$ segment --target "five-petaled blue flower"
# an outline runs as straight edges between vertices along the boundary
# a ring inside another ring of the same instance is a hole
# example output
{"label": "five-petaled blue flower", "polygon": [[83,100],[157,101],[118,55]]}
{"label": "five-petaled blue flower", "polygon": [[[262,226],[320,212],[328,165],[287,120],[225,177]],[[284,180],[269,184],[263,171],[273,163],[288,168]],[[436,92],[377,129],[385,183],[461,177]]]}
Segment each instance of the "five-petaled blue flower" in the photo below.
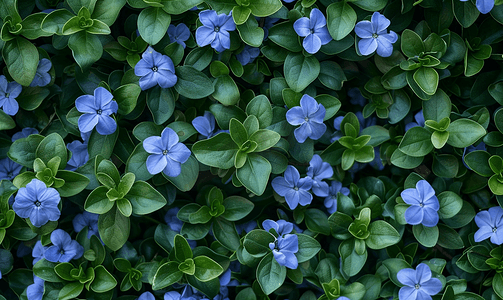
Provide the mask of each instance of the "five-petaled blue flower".
{"label": "five-petaled blue flower", "polygon": [[361,39],[358,43],[358,49],[362,55],[369,55],[373,53],[377,50],[377,54],[382,57],[390,57],[393,51],[393,44],[398,40],[398,35],[393,31],[387,32],[387,28],[390,24],[390,20],[378,12],[374,12],[371,18],[371,22],[366,20],[358,22],[355,27],[355,32]]}
{"label": "five-petaled blue flower", "polygon": [[81,257],[84,252],[84,248],[76,240],[72,240],[68,233],[61,229],[55,229],[51,234],[50,238],[53,245],[46,250],[44,255],[46,260],[53,262],[68,262],[73,259],[77,259]]}
{"label": "five-petaled blue flower", "polygon": [[431,270],[428,265],[422,263],[417,266],[416,270],[409,268],[402,269],[397,274],[397,278],[404,286],[399,291],[399,300],[431,300],[433,295],[435,295],[442,290],[442,282],[437,278],[432,278]]}
{"label": "five-petaled blue flower", "polygon": [[45,183],[37,179],[34,179],[25,186],[19,189],[13,205],[13,209],[20,218],[29,218],[32,224],[36,227],[40,227],[50,221],[55,221],[59,219],[61,213],[58,208],[61,198],[57,190],[53,188],[48,188]]}
{"label": "five-petaled blue flower", "polygon": [[299,251],[298,243],[298,239],[297,235],[293,234],[286,234],[285,236],[279,237],[273,242],[269,243],[269,247],[272,251],[275,259],[279,265],[284,266],[291,269],[296,269],[298,266],[298,260],[295,254]]}
{"label": "five-petaled blue flower", "polygon": [[33,277],[34,281],[34,283],[28,286],[26,290],[26,295],[28,300],[42,300],[42,299],[44,295],[44,280],[34,275]]}
{"label": "five-petaled blue flower", "polygon": [[238,54],[236,56],[237,59],[243,66],[248,64],[252,62],[257,58],[260,53],[260,49],[256,47],[252,47],[248,45],[245,45],[244,49]]}
{"label": "five-petaled blue flower", "polygon": [[34,79],[33,80],[30,84],[29,86],[32,87],[40,86],[41,87],[45,86],[49,84],[51,80],[51,75],[48,73],[52,66],[52,64],[50,60],[46,58],[44,58],[39,61]]}
{"label": "five-petaled blue flower", "polygon": [[479,228],[475,233],[474,238],[475,242],[480,242],[488,238],[490,238],[491,243],[498,245],[503,244],[503,210],[500,206],[496,206],[488,209],[489,210],[480,211],[475,217],[475,222]]}
{"label": "five-petaled blue flower", "polygon": [[85,211],[81,214],[77,214],[74,218],[72,222],[75,232],[79,232],[85,228],[89,229],[88,230],[87,234],[87,238],[90,239],[92,235],[97,235],[95,236],[99,237],[98,225],[98,221],[99,215]]}
{"label": "five-petaled blue flower", "polygon": [[83,165],[89,160],[89,156],[88,152],[87,143],[83,143],[77,140],[67,144],[67,148],[72,154],[71,158],[69,160],[65,169],[73,171]]}
{"label": "five-petaled blue flower", "polygon": [[162,88],[169,88],[174,86],[177,81],[177,77],[175,74],[175,68],[171,58],[156,51],[150,46],[149,46],[142,55],[142,59],[136,64],[134,69],[135,75],[141,77],[139,80],[139,84],[142,90],[146,90],[158,85]]}
{"label": "five-petaled blue flower", "polygon": [[269,219],[263,221],[262,226],[264,230],[269,232],[271,230],[269,229],[274,229],[279,236],[283,236],[283,235],[291,233],[293,230],[293,223],[288,222],[284,220],[278,220],[277,222]]}
{"label": "five-petaled blue flower", "polygon": [[185,163],[190,156],[191,152],[183,143],[179,143],[179,138],[175,131],[168,127],[162,131],[161,136],[154,136],[146,138],[143,142],[143,146],[146,152],[150,153],[147,159],[146,164],[148,172],[153,175],[160,173],[162,170],[168,177],[177,177],[181,172],[181,164]]}
{"label": "five-petaled blue flower", "polygon": [[331,214],[337,211],[337,197],[338,193],[340,193],[347,196],[349,195],[350,191],[347,187],[343,187],[341,182],[336,181],[332,181],[330,186],[329,188],[328,195],[324,200],[324,205],[327,209],[327,211]]}
{"label": "five-petaled blue flower", "polygon": [[322,104],[318,104],[314,98],[306,94],[300,99],[300,106],[293,107],[287,111],[286,116],[288,123],[295,126],[298,125],[302,125],[295,129],[294,133],[296,140],[300,143],[304,143],[308,137],[314,140],[320,139],[326,130],[326,126],[323,122],[326,112],[325,108]]}
{"label": "five-petaled blue flower", "polygon": [[[495,0],[476,0],[476,6],[479,11],[483,14],[486,14],[490,12],[494,6],[495,4]],[[467,0],[459,0],[463,2],[469,1]]]}
{"label": "five-petaled blue flower", "polygon": [[5,158],[0,160],[0,180],[11,180],[19,174],[23,166],[11,160],[11,159],[7,157]]}
{"label": "five-petaled blue flower", "polygon": [[22,91],[22,86],[18,83],[14,81],[8,82],[4,75],[0,75],[0,106],[5,113],[12,116],[16,114],[19,109],[19,105],[16,99]]}
{"label": "five-petaled blue flower", "polygon": [[312,180],[309,176],[301,179],[298,171],[294,166],[289,165],[284,173],[284,177],[278,176],[272,180],[271,184],[276,193],[284,197],[290,209],[293,210],[300,204],[302,206],[306,206],[312,202],[313,196],[309,191],[312,186]]}
{"label": "five-petaled blue flower", "polygon": [[97,131],[101,135],[108,135],[113,133],[116,131],[117,125],[114,119],[110,115],[117,112],[118,108],[117,102],[113,99],[113,95],[108,90],[103,87],[99,87],[94,90],[94,96],[88,95],[84,95],[77,98],[75,104],[78,111],[84,114],[78,118],[78,127],[81,132],[91,132],[95,126]]}
{"label": "five-petaled blue flower", "polygon": [[315,8],[310,11],[310,18],[304,17],[298,19],[294,22],[293,26],[295,31],[299,36],[304,37],[303,44],[304,49],[309,53],[313,54],[317,53],[320,49],[322,45],[328,44],[332,39],[328,31],[326,19],[322,12],[319,9]]}
{"label": "five-petaled blue flower", "polygon": [[176,26],[172,24],[169,25],[168,30],[167,32],[170,39],[170,42],[175,42],[179,44],[185,49],[186,47],[185,41],[189,40],[190,34],[190,29],[183,23],[181,23]]}
{"label": "five-petaled blue flower", "polygon": [[[139,300],[155,300],[155,299],[154,295],[150,292],[147,292],[149,291],[143,293],[136,299]],[[168,299],[170,299],[169,297]]]}
{"label": "five-petaled blue flower", "polygon": [[440,207],[439,202],[431,185],[425,180],[421,180],[416,183],[416,188],[410,188],[402,191],[401,196],[404,202],[411,205],[411,206],[406,209],[404,217],[407,223],[413,225],[421,224],[427,227],[433,227],[438,223],[439,219],[438,211]]}
{"label": "five-petaled blue flower", "polygon": [[307,176],[311,178],[313,182],[312,185],[312,190],[315,195],[321,197],[325,197],[329,195],[329,188],[328,183],[321,180],[329,178],[333,176],[333,170],[329,163],[323,161],[319,155],[315,154],[312,158],[307,169]]}
{"label": "five-petaled blue flower", "polygon": [[215,118],[211,112],[207,111],[205,111],[203,116],[199,116],[197,117],[192,120],[192,124],[196,130],[202,137],[206,138],[210,138],[217,133],[213,132],[215,131]]}
{"label": "five-petaled blue flower", "polygon": [[32,251],[33,263],[34,266],[40,259],[44,258],[45,251],[49,248],[43,246],[40,240],[36,242],[34,247]]}
{"label": "five-petaled blue flower", "polygon": [[206,10],[199,13],[199,19],[203,26],[198,27],[196,31],[196,40],[198,45],[202,47],[209,45],[217,51],[222,52],[227,49],[230,49],[230,36],[229,31],[235,31],[236,26],[232,17],[232,12],[227,15],[225,14],[221,14],[217,15],[216,11],[212,10]]}

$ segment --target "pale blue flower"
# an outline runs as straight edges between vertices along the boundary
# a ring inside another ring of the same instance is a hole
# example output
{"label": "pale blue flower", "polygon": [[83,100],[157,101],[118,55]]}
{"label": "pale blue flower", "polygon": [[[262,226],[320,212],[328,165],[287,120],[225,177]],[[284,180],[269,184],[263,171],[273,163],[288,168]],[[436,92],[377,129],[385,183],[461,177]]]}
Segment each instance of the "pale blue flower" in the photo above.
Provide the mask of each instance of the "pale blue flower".
{"label": "pale blue flower", "polygon": [[503,209],[499,206],[494,206],[487,210],[481,211],[475,216],[475,222],[479,228],[475,233],[474,238],[475,242],[480,242],[488,238],[490,238],[491,243],[498,245],[503,244]]}
{"label": "pale blue flower", "polygon": [[13,209],[20,218],[29,218],[32,224],[36,227],[40,227],[51,221],[55,221],[59,219],[61,213],[58,208],[61,198],[57,190],[53,188],[48,188],[45,183],[37,179],[34,179],[25,186],[19,189],[15,197],[15,201],[13,205]]}
{"label": "pale blue flower", "polygon": [[87,143],[83,143],[77,140],[67,144],[67,148],[72,154],[71,158],[69,160],[65,169],[73,171],[83,165],[89,160],[89,156],[88,152]]}
{"label": "pale blue flower", "polygon": [[199,116],[197,117],[192,120],[192,124],[196,130],[202,137],[207,138],[211,138],[214,134],[215,136],[215,118],[211,112],[207,111],[205,111],[203,116]]}
{"label": "pale blue flower", "polygon": [[116,131],[117,125],[114,119],[110,115],[117,112],[118,106],[117,102],[113,99],[113,95],[106,89],[102,87],[99,87],[94,90],[94,96],[88,95],[84,95],[77,98],[75,102],[76,107],[79,112],[83,113],[78,120],[78,127],[81,132],[91,132],[96,126],[96,131],[101,135],[108,135],[113,133]]}
{"label": "pale blue flower", "polygon": [[42,300],[44,293],[44,280],[34,275],[33,277],[34,281],[34,283],[28,286],[26,291],[26,295],[28,300]]}
{"label": "pale blue flower", "polygon": [[404,202],[412,206],[406,209],[404,217],[407,223],[413,225],[422,224],[427,227],[431,227],[436,226],[439,220],[438,211],[440,207],[438,199],[435,194],[435,192],[431,185],[425,180],[421,180],[416,183],[416,188],[410,188],[402,191],[401,196]]}
{"label": "pale blue flower", "polygon": [[6,114],[12,116],[16,114],[19,109],[19,105],[16,99],[22,91],[22,86],[18,83],[14,81],[8,82],[4,75],[0,75],[0,106]]}
{"label": "pale blue flower", "polygon": [[287,234],[283,237],[279,237],[273,242],[269,243],[269,247],[272,251],[275,259],[279,265],[284,266],[291,269],[296,269],[298,266],[298,261],[295,255],[299,250],[298,239],[297,235],[293,234]]}
{"label": "pale blue flower", "polygon": [[81,214],[77,214],[74,218],[72,222],[75,232],[80,232],[82,229],[87,228],[88,230],[87,234],[87,238],[90,239],[92,235],[97,235],[95,236],[99,237],[98,222],[99,215],[85,211]]}
{"label": "pale blue flower", "polygon": [[37,87],[35,86],[43,87],[49,84],[51,80],[51,75],[48,73],[52,66],[51,60],[44,58],[39,61],[34,79],[33,80],[30,84],[29,86],[32,87]]}
{"label": "pale blue flower", "polygon": [[149,46],[142,55],[142,59],[135,65],[134,71],[135,75],[141,77],[139,80],[139,84],[142,90],[146,90],[158,85],[162,88],[169,88],[174,86],[177,81],[177,77],[175,74],[175,68],[171,58],[156,51],[150,46]]}
{"label": "pale blue flower", "polygon": [[333,170],[329,163],[323,161],[319,155],[315,154],[312,158],[307,169],[307,176],[311,178],[313,182],[312,185],[312,190],[315,195],[320,197],[324,197],[328,196],[329,192],[329,188],[328,183],[324,182],[323,179],[327,179],[333,176]]}
{"label": "pale blue flower", "polygon": [[230,36],[229,31],[233,31],[237,28],[230,12],[228,15],[222,14],[217,15],[216,11],[212,10],[206,10],[199,13],[199,19],[202,25],[196,29],[196,40],[198,45],[202,47],[209,45],[218,52],[222,52],[227,49],[230,49]]}
{"label": "pale blue flower", "polygon": [[[490,12],[494,6],[495,4],[495,0],[476,0],[476,6],[479,11],[483,14],[486,14]],[[463,2],[469,1],[467,0],[459,0]]]}
{"label": "pale blue flower", "polygon": [[350,103],[354,105],[360,105],[358,106],[364,107],[365,106],[367,101],[362,95],[359,89],[355,87],[356,88],[351,88],[347,93],[350,98]]}
{"label": "pale blue flower", "polygon": [[25,128],[24,128],[20,131],[15,133],[12,137],[11,139],[12,141],[13,142],[21,138],[25,138],[32,134],[38,134],[39,132],[38,130],[34,128],[27,127]]}
{"label": "pale blue flower", "polygon": [[290,222],[288,222],[284,220],[273,221],[273,220],[268,219],[263,221],[262,226],[264,230],[269,232],[271,230],[269,229],[274,229],[279,236],[284,236],[282,235],[288,234],[292,232],[294,228],[293,226],[294,224]]}
{"label": "pale blue flower", "polygon": [[47,247],[42,245],[41,241],[39,239],[35,244],[35,245],[32,251],[33,263],[34,266],[40,259],[44,258],[45,251],[49,248]]}
{"label": "pale blue flower", "polygon": [[176,26],[172,24],[169,25],[168,30],[167,32],[170,39],[170,42],[175,42],[179,44],[185,49],[186,47],[185,41],[189,40],[190,34],[190,29],[183,23],[181,23]]}
{"label": "pale blue flower", "polygon": [[330,186],[329,188],[328,195],[324,200],[324,205],[329,213],[332,214],[336,211],[337,211],[337,199],[338,193],[340,193],[346,196],[348,196],[350,192],[350,191],[347,187],[343,187],[341,182],[337,181],[332,181]]}
{"label": "pale blue flower", "polygon": [[299,36],[304,37],[303,44],[304,49],[310,54],[314,54],[320,50],[321,46],[329,43],[332,39],[328,31],[326,19],[322,12],[319,9],[315,8],[310,11],[310,18],[304,17],[298,19],[294,22],[293,26],[295,31]]}
{"label": "pale blue flower", "polygon": [[294,136],[299,143],[304,143],[308,137],[314,140],[320,139],[326,130],[326,126],[323,122],[326,112],[325,108],[322,104],[318,104],[314,98],[306,94],[300,99],[300,106],[293,107],[287,111],[286,116],[288,123],[295,126],[299,125],[301,126],[294,130]]}
{"label": "pale blue flower", "polygon": [[399,291],[399,300],[431,300],[433,295],[435,295],[442,290],[442,282],[437,278],[432,278],[432,274],[431,270],[427,264],[422,263],[417,266],[416,270],[409,268],[402,269],[397,274],[397,278],[404,286]]}
{"label": "pale blue flower", "polygon": [[273,188],[277,194],[284,197],[290,209],[293,210],[300,204],[301,206],[305,206],[311,203],[313,198],[312,194],[308,192],[312,186],[312,180],[309,176],[301,179],[298,171],[294,166],[289,165],[284,173],[284,177],[279,176],[273,179],[271,183]]}
{"label": "pale blue flower", "polygon": [[53,262],[68,262],[74,259],[81,258],[84,252],[84,248],[76,240],[72,240],[68,233],[61,229],[55,229],[51,234],[51,242],[54,244],[46,250],[44,255],[46,260]]}
{"label": "pale blue flower", "polygon": [[244,49],[238,54],[236,56],[237,59],[243,66],[248,64],[252,62],[258,57],[260,53],[260,49],[256,47],[252,47],[248,45],[245,45]]}
{"label": "pale blue flower", "polygon": [[154,295],[150,292],[147,292],[149,291],[143,293],[136,299],[139,300],[155,300],[155,299]]}
{"label": "pale blue flower", "polygon": [[393,30],[387,33],[387,29],[390,24],[390,20],[378,12],[374,12],[371,18],[371,22],[366,20],[358,22],[355,27],[355,33],[361,38],[358,44],[358,49],[362,55],[369,55],[373,53],[377,50],[377,54],[382,57],[390,57],[393,51],[393,43],[397,42],[398,36]]}
{"label": "pale blue flower", "polygon": [[6,157],[6,158],[0,160],[0,180],[13,180],[20,172],[23,167],[22,165],[18,164],[10,159],[10,158]]}

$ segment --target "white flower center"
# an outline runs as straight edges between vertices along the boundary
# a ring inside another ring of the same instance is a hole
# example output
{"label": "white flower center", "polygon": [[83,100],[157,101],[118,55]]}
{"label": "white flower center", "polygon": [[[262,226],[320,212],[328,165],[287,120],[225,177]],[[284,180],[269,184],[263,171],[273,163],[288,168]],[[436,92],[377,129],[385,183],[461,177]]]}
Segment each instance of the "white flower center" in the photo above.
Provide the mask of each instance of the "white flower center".
{"label": "white flower center", "polygon": [[167,150],[163,150],[162,154],[165,155],[167,155],[169,151]]}
{"label": "white flower center", "polygon": [[153,72],[157,72],[158,70],[159,69],[155,66],[153,66],[152,69]]}
{"label": "white flower center", "polygon": [[102,109],[99,109],[95,112],[99,115],[103,114],[102,113]]}
{"label": "white flower center", "polygon": [[378,36],[378,34],[377,33],[373,33],[372,36],[373,38],[377,38]]}
{"label": "white flower center", "polygon": [[493,233],[496,233],[497,231],[497,227],[493,227],[492,230]]}
{"label": "white flower center", "polygon": [[219,26],[215,26],[214,28],[214,32],[219,32],[220,28]]}
{"label": "white flower center", "polygon": [[41,206],[41,202],[37,200],[34,202],[35,206],[40,207]]}
{"label": "white flower center", "polygon": [[415,284],[414,288],[417,289],[418,289],[422,286],[419,284]]}

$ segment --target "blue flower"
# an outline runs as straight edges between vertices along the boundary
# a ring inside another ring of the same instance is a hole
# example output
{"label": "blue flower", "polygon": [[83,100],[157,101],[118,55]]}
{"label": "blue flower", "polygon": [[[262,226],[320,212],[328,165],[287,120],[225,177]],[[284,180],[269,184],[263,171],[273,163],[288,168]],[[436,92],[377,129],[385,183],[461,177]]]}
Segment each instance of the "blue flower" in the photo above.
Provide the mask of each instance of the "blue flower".
{"label": "blue flower", "polygon": [[248,45],[245,45],[244,49],[238,54],[236,56],[237,59],[243,66],[248,64],[252,62],[257,58],[260,53],[260,49],[255,47],[252,47]]}
{"label": "blue flower", "polygon": [[203,26],[198,27],[196,31],[196,40],[198,45],[202,47],[209,45],[217,51],[222,52],[227,49],[230,49],[230,36],[229,31],[233,31],[237,28],[231,14],[221,14],[217,15],[216,11],[212,10],[206,10],[199,13],[199,19]]}
{"label": "blue flower", "polygon": [[380,148],[376,148],[378,147],[374,148],[374,153],[375,155],[374,160],[369,163],[374,169],[381,171],[384,169],[384,166],[381,159],[380,152]]}
{"label": "blue flower", "polygon": [[143,146],[146,152],[150,153],[146,162],[148,172],[153,175],[160,173],[162,170],[168,177],[177,177],[181,172],[181,164],[185,163],[190,156],[191,152],[183,143],[179,143],[179,138],[175,131],[168,127],[163,130],[160,137],[154,136],[146,138],[143,142]]}
{"label": "blue flower", "polygon": [[266,40],[268,36],[269,32],[269,30],[274,24],[275,23],[280,20],[279,18],[275,18],[267,17],[263,18],[259,17],[255,17],[259,24],[259,26],[261,26],[264,31],[264,40]]}
{"label": "blue flower", "polygon": [[[176,291],[169,291],[171,292],[166,292],[164,295],[164,300],[181,300],[182,295],[178,292]],[[151,299],[147,298],[142,299],[138,298],[138,300],[154,300],[156,299],[152,296],[152,298]],[[149,292],[145,292],[145,293],[140,296],[140,297],[147,293],[148,293],[151,295]]]}
{"label": "blue flower", "polygon": [[186,47],[185,41],[189,40],[190,35],[190,31],[188,27],[183,23],[181,23],[176,26],[172,24],[169,25],[168,30],[167,32],[170,39],[170,42],[175,42],[179,44],[185,49]]}
{"label": "blue flower", "polygon": [[310,54],[314,54],[320,50],[321,46],[329,43],[332,39],[328,31],[326,19],[322,12],[319,9],[315,8],[310,11],[310,18],[304,17],[298,19],[294,22],[293,26],[295,31],[299,36],[304,37],[303,44],[304,49]]}
{"label": "blue flower", "polygon": [[215,118],[211,112],[207,111],[205,111],[203,116],[199,116],[195,118],[192,120],[192,124],[196,130],[197,131],[205,138],[211,138],[214,134],[215,136],[214,130],[215,132]]}
{"label": "blue flower", "polygon": [[142,55],[142,59],[136,64],[134,69],[135,75],[140,77],[139,84],[142,90],[146,90],[158,85],[162,88],[169,88],[174,86],[177,81],[177,77],[175,74],[175,69],[171,58],[156,51],[151,46],[150,45]]}
{"label": "blue flower", "polygon": [[34,266],[40,259],[44,258],[45,251],[49,248],[44,246],[43,246],[40,240],[38,241],[37,241],[32,251],[33,263]]}
{"label": "blue flower", "polygon": [[166,213],[164,217],[164,219],[166,223],[171,230],[179,233],[183,225],[183,223],[177,216],[177,214],[180,209],[179,207],[174,207],[169,209]]}
{"label": "blue flower", "polygon": [[118,108],[117,102],[113,99],[113,95],[106,89],[102,87],[99,87],[94,90],[94,96],[88,95],[83,95],[77,98],[75,102],[76,107],[79,112],[83,113],[78,120],[78,127],[81,132],[91,132],[95,126],[97,131],[101,135],[108,135],[114,133],[117,127],[115,120],[110,115],[117,112]]}
{"label": "blue flower", "polygon": [[[479,11],[483,14],[486,14],[490,12],[494,6],[495,4],[495,0],[476,0],[476,6]],[[463,2],[469,1],[467,0],[459,0]]]}
{"label": "blue flower", "polygon": [[0,160],[0,180],[11,180],[15,178],[20,172],[23,166],[14,162],[10,158],[6,157],[6,158]]}
{"label": "blue flower", "polygon": [[11,139],[12,141],[13,142],[21,138],[25,138],[32,134],[38,134],[39,132],[38,130],[34,128],[26,127],[27,128],[23,128],[21,131],[14,134]]}
{"label": "blue flower", "polygon": [[415,122],[411,122],[405,125],[405,131],[407,131],[412,128],[415,127],[424,127],[425,125],[425,120],[423,115],[423,111],[422,108],[419,112],[414,115]]}
{"label": "blue flower", "polygon": [[291,269],[296,269],[298,266],[298,261],[295,255],[299,250],[298,243],[298,239],[297,235],[293,234],[288,234],[283,237],[280,236],[275,242],[269,243],[269,247],[272,251],[275,259],[279,265],[284,266]]}
{"label": "blue flower", "polygon": [[87,147],[87,143],[83,143],[77,140],[76,140],[66,145],[68,149],[72,154],[70,160],[69,160],[65,169],[73,171],[83,165],[89,160],[89,156]]}
{"label": "blue flower", "polygon": [[59,194],[56,189],[47,187],[43,182],[37,179],[34,179],[24,187],[20,188],[15,198],[15,201],[13,205],[13,209],[20,218],[29,218],[32,224],[36,227],[40,227],[50,221],[55,221],[59,219],[61,213],[58,208],[58,205],[61,199]]}
{"label": "blue flower", "polygon": [[274,229],[279,236],[283,236],[283,235],[291,233],[293,230],[293,223],[288,222],[284,220],[279,220],[276,222],[272,220],[268,219],[263,221],[262,226],[264,230],[269,232],[271,230],[269,229]]}
{"label": "blue flower", "polygon": [[336,211],[337,211],[337,199],[338,193],[340,193],[346,196],[348,196],[350,192],[350,191],[347,187],[343,187],[341,182],[336,181],[332,181],[330,186],[329,188],[328,195],[324,200],[324,205],[329,213],[332,214]]}
{"label": "blue flower", "polygon": [[442,282],[437,278],[432,278],[431,270],[428,265],[422,263],[417,266],[416,270],[409,268],[402,269],[397,274],[397,278],[404,286],[399,291],[399,300],[431,300],[433,295],[435,295],[442,290]]}
{"label": "blue flower", "polygon": [[[154,295],[150,292],[147,292],[149,291],[143,293],[136,299],[139,300],[155,300],[155,299]],[[166,300],[166,297],[165,298]]]}
{"label": "blue flower", "polygon": [[431,185],[425,180],[421,180],[416,183],[416,188],[410,188],[402,191],[401,196],[404,202],[411,205],[411,206],[406,209],[405,214],[405,219],[408,224],[415,225],[422,224],[427,227],[433,227],[438,223],[439,219],[438,211],[440,207],[439,202]]}
{"label": "blue flower", "polygon": [[359,89],[355,87],[356,88],[351,88],[347,93],[350,98],[350,103],[353,105],[358,105],[362,107],[364,107],[365,106],[367,101],[362,95]]}
{"label": "blue flower", "polygon": [[318,104],[314,98],[306,94],[300,99],[300,106],[293,107],[287,111],[286,116],[288,123],[295,126],[298,125],[302,125],[295,129],[294,133],[296,140],[300,143],[304,143],[308,137],[314,140],[320,139],[326,130],[326,126],[323,122],[326,112],[325,108],[322,104]]}
{"label": "blue flower", "polygon": [[333,134],[332,135],[330,142],[332,143],[340,139],[344,135],[341,130],[341,125],[342,121],[344,118],[344,116],[339,116],[334,119],[333,124],[335,130]]}
{"label": "blue flower", "polygon": [[329,195],[329,187],[327,183],[321,180],[329,178],[333,176],[333,170],[329,163],[322,161],[321,157],[318,154],[314,154],[310,162],[310,166],[307,169],[307,176],[311,178],[313,182],[312,185],[312,190],[315,195],[321,197],[325,197]]}
{"label": "blue flower", "polygon": [[28,300],[42,300],[44,293],[44,280],[34,275],[33,277],[34,279],[34,283],[28,286],[26,291],[26,295]]}
{"label": "blue flower", "polygon": [[373,53],[377,50],[377,54],[382,57],[390,57],[393,51],[393,46],[392,44],[396,42],[398,38],[397,34],[393,31],[387,34],[387,29],[391,22],[383,15],[375,11],[371,18],[371,22],[366,20],[358,22],[355,27],[355,32],[361,39],[358,43],[358,49],[362,55],[369,55]]}
{"label": "blue flower", "polygon": [[97,235],[95,236],[99,237],[98,225],[98,221],[99,215],[85,211],[81,214],[77,214],[72,221],[75,232],[80,232],[83,228],[88,228],[87,237],[89,239],[90,239],[92,235]]}
{"label": "blue flower", "polygon": [[284,197],[288,205],[291,210],[295,209],[298,205],[305,206],[311,203],[313,196],[309,191],[312,186],[312,179],[308,177],[301,179],[298,171],[294,166],[289,165],[284,173],[284,177],[279,176],[273,179],[271,183],[273,188],[277,194]]}
{"label": "blue flower", "polygon": [[9,83],[4,75],[0,75],[0,105],[5,113],[12,116],[16,114],[19,109],[19,105],[16,99],[22,91],[22,86],[18,83],[14,81]]}
{"label": "blue flower", "polygon": [[256,221],[252,220],[245,223],[235,224],[236,228],[236,230],[240,236],[243,232],[247,233],[256,228],[257,226],[257,225]]}
{"label": "blue flower", "polygon": [[44,58],[39,61],[34,79],[33,80],[30,84],[29,86],[32,87],[40,86],[41,87],[48,85],[51,81],[51,75],[48,73],[52,66],[51,60]]}
{"label": "blue flower", "polygon": [[475,233],[474,238],[475,242],[480,242],[488,238],[490,238],[491,243],[498,245],[503,244],[503,210],[500,206],[496,206],[488,209],[489,210],[480,211],[475,217],[475,222],[479,228]]}
{"label": "blue flower", "polygon": [[51,262],[68,262],[73,259],[77,259],[81,257],[84,252],[84,248],[76,240],[72,240],[68,233],[61,229],[55,229],[51,234],[50,238],[53,245],[48,248],[45,252],[45,259]]}

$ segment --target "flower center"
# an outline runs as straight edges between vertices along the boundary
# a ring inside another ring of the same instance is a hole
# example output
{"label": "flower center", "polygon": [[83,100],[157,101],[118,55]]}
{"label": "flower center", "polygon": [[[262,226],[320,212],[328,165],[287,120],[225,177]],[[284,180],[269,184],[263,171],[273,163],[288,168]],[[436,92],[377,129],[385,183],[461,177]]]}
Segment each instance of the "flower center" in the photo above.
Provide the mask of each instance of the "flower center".
{"label": "flower center", "polygon": [[34,202],[35,206],[40,207],[41,206],[41,202],[37,200]]}
{"label": "flower center", "polygon": [[168,154],[168,150],[163,150],[163,153],[162,151],[163,155],[167,155]]}
{"label": "flower center", "polygon": [[215,32],[219,32],[220,28],[219,26],[215,26],[214,31]]}
{"label": "flower center", "polygon": [[102,113],[102,109],[99,109],[96,111],[98,115],[101,115]]}
{"label": "flower center", "polygon": [[8,98],[9,98],[10,94],[11,93],[5,93],[5,97]]}
{"label": "flower center", "polygon": [[9,178],[13,177],[13,173],[12,172],[8,172],[10,173],[7,173],[7,177]]}
{"label": "flower center", "polygon": [[310,120],[308,119],[310,118],[306,117],[303,119],[307,122]]}
{"label": "flower center", "polygon": [[419,206],[421,207],[425,207],[424,206],[423,202],[420,202]]}
{"label": "flower center", "polygon": [[61,249],[60,252],[60,254],[64,255],[65,253],[64,249]]}
{"label": "flower center", "polygon": [[155,66],[153,66],[152,69],[153,72],[157,72],[158,70],[159,69]]}
{"label": "flower center", "polygon": [[497,231],[497,227],[493,227],[492,230],[493,233],[496,233]]}
{"label": "flower center", "polygon": [[373,33],[372,36],[373,38],[377,38],[378,36],[378,34],[377,33]]}
{"label": "flower center", "polygon": [[296,191],[300,190],[299,189],[299,188],[295,186],[293,189]]}
{"label": "flower center", "polygon": [[421,287],[420,284],[415,284],[414,288],[417,289],[419,289]]}
{"label": "flower center", "polygon": [[315,30],[314,32],[314,29],[310,29],[310,33],[313,34],[314,34]]}

